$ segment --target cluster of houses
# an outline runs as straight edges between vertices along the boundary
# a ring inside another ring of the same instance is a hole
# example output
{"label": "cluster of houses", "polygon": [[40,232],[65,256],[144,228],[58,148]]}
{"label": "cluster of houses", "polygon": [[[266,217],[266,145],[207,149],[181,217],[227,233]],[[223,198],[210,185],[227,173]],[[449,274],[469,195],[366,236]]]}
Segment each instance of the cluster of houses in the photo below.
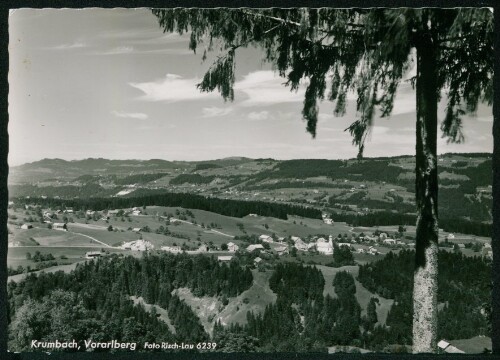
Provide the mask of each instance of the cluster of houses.
{"label": "cluster of houses", "polygon": [[153,250],[154,246],[151,242],[141,239],[133,241],[127,242],[121,245],[120,248],[126,250],[142,251],[146,251]]}
{"label": "cluster of houses", "polygon": [[331,215],[325,214],[327,213],[323,213],[322,216],[323,222],[328,225],[334,225],[334,223],[330,216]]}
{"label": "cluster of houses", "polygon": [[175,254],[182,253],[180,252],[185,252],[188,254],[196,254],[205,253],[209,252],[209,247],[205,244],[201,244],[198,249],[192,250],[183,250],[181,246],[174,245],[170,246],[161,246],[160,250]]}

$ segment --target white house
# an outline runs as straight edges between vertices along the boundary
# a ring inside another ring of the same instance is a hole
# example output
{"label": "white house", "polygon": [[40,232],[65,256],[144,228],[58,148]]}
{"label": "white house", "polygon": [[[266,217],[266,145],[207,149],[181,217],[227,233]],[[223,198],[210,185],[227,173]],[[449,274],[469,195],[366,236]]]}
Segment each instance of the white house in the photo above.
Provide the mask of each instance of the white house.
{"label": "white house", "polygon": [[132,231],[135,232],[140,232],[141,230],[141,228],[137,227],[135,228],[133,228]]}
{"label": "white house", "polygon": [[279,256],[286,254],[290,253],[289,252],[288,246],[284,245],[280,246],[278,246],[273,249],[278,253]]}
{"label": "white house", "polygon": [[332,255],[333,253],[333,245],[332,241],[329,241],[323,238],[319,238],[316,243],[316,248],[319,253],[326,255]]}
{"label": "white house", "polygon": [[87,210],[86,213],[86,215],[93,216],[95,212],[96,211],[91,210]]}
{"label": "white house", "polygon": [[21,224],[21,229],[24,229],[25,230],[33,228],[34,227],[30,224],[23,224],[22,226]]}
{"label": "white house", "polygon": [[262,242],[272,243],[274,241],[272,237],[268,235],[267,235],[264,234],[259,236],[259,240],[264,241]]}
{"label": "white house", "polygon": [[257,257],[254,259],[254,263],[257,264],[257,265],[263,261],[263,259],[259,257]]}
{"label": "white house", "polygon": [[65,228],[65,224],[63,223],[55,223],[52,225],[52,229],[57,230],[63,231],[67,231],[67,228]]}
{"label": "white house", "polygon": [[357,253],[365,253],[365,249],[361,248],[358,248],[357,251]]}
{"label": "white house", "polygon": [[370,246],[368,249],[367,253],[371,255],[374,255],[379,254],[378,250],[374,247]]}
{"label": "white house", "polygon": [[455,235],[452,233],[451,233],[447,235],[447,239],[450,240],[455,238]]}
{"label": "white house", "polygon": [[491,249],[491,244],[489,243],[484,243],[484,248],[488,248]]}
{"label": "white house", "polygon": [[[302,239],[298,238],[298,240],[296,240],[294,246],[297,250],[304,251],[308,251],[310,247],[309,246],[309,245],[305,243]],[[292,238],[293,240],[293,237]]]}
{"label": "white house", "polygon": [[207,245],[206,244],[202,244],[202,246],[201,244],[197,251],[200,252],[208,252],[209,250]]}
{"label": "white house", "polygon": [[162,249],[160,250],[165,251],[172,253],[178,253],[182,252],[181,247],[179,246],[164,246],[160,248]]}
{"label": "white house", "polygon": [[259,250],[264,250],[264,249],[263,245],[259,244],[253,244],[249,245],[246,249],[248,252],[251,252],[258,249]]}
{"label": "white house", "polygon": [[382,241],[384,242],[382,243],[389,245],[396,245],[396,240],[394,239],[386,239]]}
{"label": "white house", "polygon": [[229,253],[230,252],[236,252],[239,248],[239,246],[232,242],[229,242],[227,245]]}
{"label": "white house", "polygon": [[141,210],[133,210],[132,213],[132,215],[138,216],[139,215],[142,213]]}
{"label": "white house", "polygon": [[379,234],[379,239],[383,241],[384,240],[388,238],[388,237],[387,233],[383,233],[385,232]]}
{"label": "white house", "polygon": [[232,260],[233,256],[218,256],[218,261],[223,262],[230,262]]}

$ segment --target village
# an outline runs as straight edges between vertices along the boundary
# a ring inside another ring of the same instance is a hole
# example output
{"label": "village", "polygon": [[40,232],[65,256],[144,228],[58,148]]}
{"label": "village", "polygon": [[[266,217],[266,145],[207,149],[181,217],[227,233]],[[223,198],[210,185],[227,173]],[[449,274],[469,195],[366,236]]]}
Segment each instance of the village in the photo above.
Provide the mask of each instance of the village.
{"label": "village", "polygon": [[[295,219],[285,222],[250,214],[243,219],[230,218],[216,214],[180,208],[136,207],[98,211],[90,209],[77,211],[71,207],[50,209],[41,207],[36,204],[26,204],[20,209],[11,201],[9,207],[9,246],[15,255],[10,255],[12,267],[29,265],[23,258],[22,251],[32,251],[36,248],[40,251],[53,252],[67,258],[64,248],[70,251],[73,263],[106,256],[112,253],[137,254],[145,252],[165,252],[175,254],[203,254],[216,256],[219,262],[229,262],[242,254],[250,254],[256,267],[263,266],[266,262],[285,261],[302,261],[321,264],[330,264],[335,251],[343,248],[352,253],[355,262],[361,264],[373,261],[391,251],[396,253],[403,249],[412,249],[416,246],[411,230],[401,226],[374,228],[355,228],[343,223],[336,223],[329,214],[324,213],[321,220],[311,220]],[[450,251],[461,251],[470,256],[492,257],[491,244],[485,239],[443,232],[440,238],[440,247]]]}

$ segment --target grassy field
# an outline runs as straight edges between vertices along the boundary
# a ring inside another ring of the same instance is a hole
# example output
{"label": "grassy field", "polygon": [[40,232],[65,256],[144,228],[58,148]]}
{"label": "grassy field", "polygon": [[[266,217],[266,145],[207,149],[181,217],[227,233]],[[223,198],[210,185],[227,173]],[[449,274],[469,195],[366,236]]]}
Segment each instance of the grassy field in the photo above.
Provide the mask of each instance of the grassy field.
{"label": "grassy field", "polygon": [[12,247],[8,249],[7,265],[15,268],[20,265],[24,267],[28,265],[33,266],[34,262],[26,259],[26,253],[30,252],[32,256],[37,251],[44,255],[51,253],[57,260],[64,256],[70,261],[79,261],[85,258],[85,252],[105,250],[111,253],[122,253],[127,254],[131,252],[118,249],[110,249],[102,247],[93,246],[81,247],[48,247],[34,246],[30,247]]}
{"label": "grassy field", "polygon": [[477,336],[470,339],[449,340],[449,343],[468,354],[479,354],[483,353],[485,349],[491,351],[492,347],[492,341],[490,337],[484,336]]}
{"label": "grassy field", "polygon": [[[61,265],[45,269],[39,271],[31,272],[34,273],[42,273],[40,272],[51,273],[61,271],[68,273],[75,269],[79,262],[73,262],[75,263],[65,265]],[[15,275],[8,277],[8,282],[18,282],[25,278],[27,274],[21,274]]]}

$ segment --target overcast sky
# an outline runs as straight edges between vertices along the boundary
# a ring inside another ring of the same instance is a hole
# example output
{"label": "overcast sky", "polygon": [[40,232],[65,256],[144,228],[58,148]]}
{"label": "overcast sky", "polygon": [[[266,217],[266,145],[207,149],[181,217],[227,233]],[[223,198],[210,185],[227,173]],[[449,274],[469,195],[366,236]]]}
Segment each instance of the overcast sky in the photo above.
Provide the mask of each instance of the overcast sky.
{"label": "overcast sky", "polygon": [[[354,96],[350,97],[346,116],[339,118],[332,116],[333,104],[327,101],[321,104],[316,139],[312,139],[301,116],[303,89],[295,93],[283,86],[284,79],[278,77],[268,64],[263,63],[260,49],[238,49],[236,67],[235,102],[224,102],[218,93],[202,94],[195,87],[210,64],[213,55],[203,63],[200,55],[188,50],[189,37],[163,33],[154,15],[148,9],[125,9],[45,10],[21,9],[11,13],[9,20],[10,43],[9,96],[9,125],[10,143],[9,164],[13,166],[45,158],[80,159],[91,157],[126,159],[206,160],[234,156],[283,159],[302,158],[319,158],[334,159],[355,157],[358,149],[351,144],[351,137],[344,129],[355,120]],[[371,138],[365,148],[365,157],[415,154],[415,93],[406,81],[400,86],[392,117],[388,119],[376,119]],[[445,138],[439,141],[438,152],[492,152],[492,109],[482,105],[476,116],[464,120],[466,143],[447,145]],[[441,104],[439,117],[443,117],[445,104]]]}

